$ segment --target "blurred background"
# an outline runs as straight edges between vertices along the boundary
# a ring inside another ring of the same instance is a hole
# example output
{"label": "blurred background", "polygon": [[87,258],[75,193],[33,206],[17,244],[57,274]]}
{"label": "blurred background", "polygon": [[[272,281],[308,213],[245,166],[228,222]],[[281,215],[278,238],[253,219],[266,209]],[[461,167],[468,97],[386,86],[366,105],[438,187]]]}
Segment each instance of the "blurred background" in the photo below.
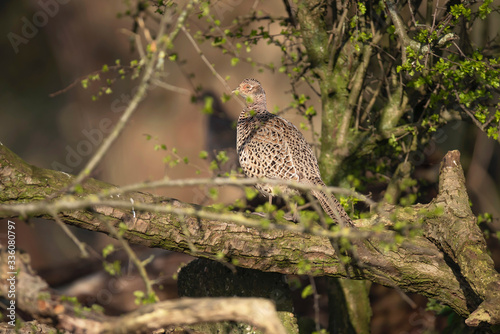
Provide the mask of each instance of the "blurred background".
{"label": "blurred background", "polygon": [[[27,162],[40,167],[63,170],[72,174],[78,173],[123,111],[139,81],[126,79],[114,84],[112,94],[104,95],[94,102],[92,96],[98,91],[98,83],[84,90],[78,80],[120,59],[123,65],[139,57],[127,33],[134,24],[129,17],[117,17],[127,9],[122,0],[52,1],[19,0],[0,2],[1,58],[4,65],[0,79],[0,141]],[[228,93],[203,62],[185,36],[181,33],[176,43],[179,61],[166,63],[165,74],[167,83],[193,91],[196,86],[204,94],[213,96],[215,113],[210,116],[203,113],[204,102],[193,103],[190,95],[179,94],[157,87],[151,90],[134,115],[131,122],[92,175],[98,179],[118,185],[157,179],[167,176],[173,179],[212,176],[209,162],[199,157],[200,151],[234,147],[235,129],[231,126],[241,109],[234,97],[226,103],[219,102],[223,93]],[[95,250],[90,259],[82,261],[76,247],[53,222],[34,219],[27,224],[19,221],[17,247],[30,253],[33,267],[53,286],[68,294],[78,295],[89,303],[95,301],[105,306],[109,314],[117,314],[135,308],[132,292],[141,288],[141,281],[131,271],[120,279],[112,279],[102,271],[101,249],[114,240],[88,231],[75,230],[76,235]],[[491,232],[500,231],[500,201],[499,196],[500,164],[500,149],[498,144],[468,123],[456,123],[445,127],[445,139],[429,145],[416,176],[430,182],[436,182],[440,159],[449,149],[460,149],[473,209],[476,214],[488,212],[494,216]],[[419,307],[411,309],[394,290],[374,285],[372,295],[374,310],[373,333],[418,333],[440,327],[433,314],[425,311],[426,298],[411,295]],[[222,77],[229,77],[228,84],[234,89],[244,77],[253,77],[262,82],[267,93],[269,110],[285,109],[292,100],[286,76],[278,72],[262,71],[244,62],[232,66],[230,57],[212,49],[208,42],[199,46]],[[162,299],[177,297],[175,277],[179,265],[190,261],[192,257],[155,249],[156,259],[149,268],[152,277],[163,276]],[[223,26],[255,5],[254,1],[220,0],[219,15]],[[205,193],[198,188],[171,188],[152,191],[159,194],[194,203],[207,203]],[[281,51],[272,46],[258,44],[249,55],[260,62],[280,64]],[[257,2],[262,11],[276,14],[285,13],[282,2]],[[223,189],[219,199],[227,203],[242,195],[237,189]],[[282,115],[299,127],[302,117],[289,110]],[[497,238],[488,239],[497,264],[500,257]],[[188,158],[191,163],[171,167],[168,159]],[[125,254],[115,253],[115,258],[124,261],[124,267],[128,268]],[[66,88],[76,81],[75,86],[53,97],[48,96]],[[136,248],[139,254],[149,255],[151,250]],[[188,22],[195,30],[199,22],[194,18]],[[317,110],[321,110],[319,101],[312,101]],[[85,284],[74,284],[75,279],[85,280]],[[305,131],[306,138],[311,139],[311,131]],[[304,93],[311,93],[304,87]]]}

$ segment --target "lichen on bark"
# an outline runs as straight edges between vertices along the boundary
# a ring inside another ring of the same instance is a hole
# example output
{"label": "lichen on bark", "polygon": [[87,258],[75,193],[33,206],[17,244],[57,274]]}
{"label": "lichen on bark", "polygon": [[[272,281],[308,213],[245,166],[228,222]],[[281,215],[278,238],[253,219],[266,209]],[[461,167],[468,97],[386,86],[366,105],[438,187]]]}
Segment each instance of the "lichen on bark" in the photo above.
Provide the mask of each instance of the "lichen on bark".
{"label": "lichen on bark", "polygon": [[[305,262],[311,274],[367,280],[434,298],[468,319],[467,324],[477,326],[483,321],[489,324],[500,324],[499,277],[487,252],[485,241],[470,209],[458,151],[451,151],[444,158],[440,174],[439,195],[430,203],[401,208],[389,204],[372,217],[354,221],[359,230],[373,229],[373,234],[367,239],[356,238],[353,229],[351,243],[355,246],[357,260],[349,270],[340,262],[328,238],[284,229],[269,229],[244,226],[237,223],[197,217],[205,208],[141,192],[127,192],[122,199],[129,205],[107,206],[95,194],[104,189],[114,189],[114,186],[92,179],[85,180],[80,194],[71,196],[59,192],[74,178],[56,171],[34,168],[23,161],[4,146],[0,146],[0,186],[3,190],[0,207],[0,217],[37,216],[52,219],[47,207],[53,205],[60,210],[59,217],[67,224],[90,230],[110,233],[101,219],[105,218],[116,227],[123,222],[127,228],[123,230],[123,237],[131,242],[151,247],[159,247],[189,254],[199,257],[213,258],[221,255],[242,267],[285,274],[295,274],[303,271]],[[191,209],[192,217],[178,216],[174,211],[167,213],[160,210],[147,212],[133,207],[130,198],[136,203],[159,203],[162,207]],[[412,222],[419,231],[415,236],[404,236],[401,242],[394,244],[397,222]],[[96,199],[79,208],[78,202],[90,198]],[[380,224],[384,224],[386,229],[380,229]]]}

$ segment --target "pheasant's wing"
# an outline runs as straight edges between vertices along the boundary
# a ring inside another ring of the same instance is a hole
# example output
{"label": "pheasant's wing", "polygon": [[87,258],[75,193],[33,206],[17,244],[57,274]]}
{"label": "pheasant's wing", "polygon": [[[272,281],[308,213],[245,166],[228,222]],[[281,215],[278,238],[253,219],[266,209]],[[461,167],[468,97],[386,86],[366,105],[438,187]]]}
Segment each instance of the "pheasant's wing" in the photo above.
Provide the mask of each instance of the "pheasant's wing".
{"label": "pheasant's wing", "polygon": [[320,185],[322,184],[321,177],[317,161],[312,149],[300,131],[290,122],[284,119],[280,118],[280,120],[285,126],[287,130],[285,134],[285,140],[290,151],[289,152],[300,181],[313,184]]}
{"label": "pheasant's wing", "polygon": [[[321,186],[325,186],[321,178],[317,161],[310,146],[297,128],[292,124],[285,120],[282,121],[289,123],[288,134],[286,137],[287,146],[291,149],[291,154],[294,166],[296,166],[296,172],[299,176],[299,180],[302,182]],[[331,218],[342,226],[353,226],[352,221],[336,198],[333,195],[320,190],[312,190],[312,194],[318,199],[320,204],[324,210]]]}
{"label": "pheasant's wing", "polygon": [[307,179],[311,179],[309,174],[314,175],[315,178],[319,176],[319,171],[316,160],[310,147],[301,133],[293,124],[282,118],[277,116],[268,114],[266,117],[257,118],[240,150],[240,164],[247,175],[253,177],[262,177],[301,181]]}
{"label": "pheasant's wing", "polygon": [[240,149],[240,165],[248,176],[253,177],[258,177],[273,178],[291,180],[298,180],[297,170],[291,155],[291,150],[289,146],[285,135],[286,129],[280,118],[274,115],[269,114],[264,117],[255,117],[250,124],[248,122],[246,138]]}

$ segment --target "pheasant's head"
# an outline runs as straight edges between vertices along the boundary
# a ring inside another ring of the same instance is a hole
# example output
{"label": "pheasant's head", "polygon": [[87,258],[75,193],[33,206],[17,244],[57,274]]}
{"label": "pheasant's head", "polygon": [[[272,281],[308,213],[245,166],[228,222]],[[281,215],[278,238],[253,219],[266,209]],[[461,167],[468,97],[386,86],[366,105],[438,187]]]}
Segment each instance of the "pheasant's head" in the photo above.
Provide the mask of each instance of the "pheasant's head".
{"label": "pheasant's head", "polygon": [[266,101],[265,100],[265,93],[259,81],[252,79],[248,79],[243,80],[237,88],[233,90],[233,93],[236,93],[246,98],[247,102],[251,102],[250,103],[262,100]]}

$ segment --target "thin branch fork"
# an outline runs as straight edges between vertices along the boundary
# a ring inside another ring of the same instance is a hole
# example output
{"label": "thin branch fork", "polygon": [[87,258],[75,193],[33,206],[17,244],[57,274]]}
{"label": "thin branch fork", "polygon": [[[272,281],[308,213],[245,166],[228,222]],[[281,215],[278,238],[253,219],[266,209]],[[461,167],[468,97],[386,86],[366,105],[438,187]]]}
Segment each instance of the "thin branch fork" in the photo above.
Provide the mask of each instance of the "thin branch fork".
{"label": "thin branch fork", "polygon": [[[466,317],[469,325],[476,326],[484,322],[491,324],[500,324],[500,278],[487,251],[486,244],[470,208],[458,151],[451,151],[444,158],[440,173],[439,194],[431,203],[402,208],[386,206],[384,215],[411,228],[420,228],[420,236],[407,238],[401,243],[387,247],[394,239],[395,231],[384,230],[360,240],[356,238],[351,240],[360,263],[346,269],[340,261],[328,237],[311,234],[308,230],[264,229],[260,226],[248,226],[245,222],[235,223],[239,218],[235,214],[232,220],[223,221],[209,216],[199,217],[203,214],[214,213],[212,209],[195,206],[142,192],[131,192],[126,194],[137,204],[161,206],[184,210],[182,215],[164,211],[157,212],[137,209],[136,216],[130,210],[106,205],[97,201],[92,205],[97,214],[91,215],[84,209],[64,210],[58,214],[64,223],[90,230],[111,233],[102,220],[106,219],[112,226],[127,225],[123,232],[123,238],[133,243],[181,252],[200,257],[211,257],[222,253],[227,261],[234,260],[242,267],[288,274],[298,274],[301,263],[307,263],[310,268],[310,274],[364,279],[434,298],[450,307],[461,316]],[[11,205],[17,203],[33,203],[41,198],[45,198],[65,187],[72,177],[62,178],[60,172],[43,169],[28,165],[4,146],[0,146],[0,203]],[[83,185],[82,196],[99,193],[114,186],[89,178]],[[357,227],[371,227],[383,220],[388,226],[392,223],[379,215],[375,215],[368,219],[359,219],[355,221]],[[357,232],[346,228],[344,236]],[[0,213],[1,217],[12,217],[12,214]],[[226,218],[230,220],[231,212],[226,212]],[[41,215],[48,219],[54,219],[49,215]]]}

